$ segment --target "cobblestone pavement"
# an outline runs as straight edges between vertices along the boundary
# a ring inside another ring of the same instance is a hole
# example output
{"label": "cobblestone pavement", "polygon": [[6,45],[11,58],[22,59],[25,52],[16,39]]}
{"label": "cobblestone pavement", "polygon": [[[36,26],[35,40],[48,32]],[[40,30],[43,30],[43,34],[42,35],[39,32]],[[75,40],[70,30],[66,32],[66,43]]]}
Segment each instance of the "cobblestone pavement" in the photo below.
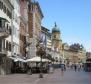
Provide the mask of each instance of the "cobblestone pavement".
{"label": "cobblestone pavement", "polygon": [[4,76],[0,75],[0,84],[91,84],[91,72],[86,72],[82,71],[78,72],[77,70],[77,72],[70,70],[65,71],[63,75],[61,73],[60,69],[56,69],[58,70],[55,70],[53,74],[49,73],[51,74],[44,74],[44,77],[43,78],[39,78],[39,74],[28,75],[26,74],[16,74],[8,75]]}

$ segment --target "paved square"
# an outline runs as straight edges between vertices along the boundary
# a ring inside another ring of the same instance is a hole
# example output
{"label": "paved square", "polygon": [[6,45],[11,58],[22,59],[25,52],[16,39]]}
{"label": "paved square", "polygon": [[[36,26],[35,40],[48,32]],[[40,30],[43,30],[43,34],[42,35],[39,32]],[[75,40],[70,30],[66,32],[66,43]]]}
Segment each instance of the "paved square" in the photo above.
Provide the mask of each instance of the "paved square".
{"label": "paved square", "polygon": [[44,78],[39,78],[39,74],[34,74],[30,75],[24,74],[15,74],[3,76],[1,74],[0,79],[0,84],[91,84],[91,72],[86,72],[82,71],[78,72],[77,70],[77,72],[70,70],[65,71],[63,76],[62,77],[61,71],[62,70],[59,69],[55,70],[53,74],[49,73],[51,74],[44,74]]}

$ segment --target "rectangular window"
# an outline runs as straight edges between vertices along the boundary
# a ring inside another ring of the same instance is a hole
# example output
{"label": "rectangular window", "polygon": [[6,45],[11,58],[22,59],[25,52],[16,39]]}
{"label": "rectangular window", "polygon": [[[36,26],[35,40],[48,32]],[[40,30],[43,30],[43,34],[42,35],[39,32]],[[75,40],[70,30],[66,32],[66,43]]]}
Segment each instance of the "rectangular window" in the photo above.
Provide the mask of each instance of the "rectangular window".
{"label": "rectangular window", "polygon": [[5,39],[3,39],[3,48],[5,51]]}
{"label": "rectangular window", "polygon": [[7,26],[7,30],[9,25],[7,24],[6,28]]}
{"label": "rectangular window", "polygon": [[7,8],[7,16],[11,19],[12,18],[12,14]]}
{"label": "rectangular window", "polygon": [[0,39],[0,52],[2,49],[2,39]]}
{"label": "rectangular window", "polygon": [[9,13],[9,17],[11,20],[12,16],[12,13],[10,11]]}
{"label": "rectangular window", "polygon": [[3,2],[1,2],[1,9],[3,9]]}
{"label": "rectangular window", "polygon": [[7,15],[8,17],[8,12],[9,12],[7,8]]}
{"label": "rectangular window", "polygon": [[4,11],[6,14],[6,6],[4,4]]}
{"label": "rectangular window", "polygon": [[12,27],[12,33],[14,36],[14,24]]}
{"label": "rectangular window", "polygon": [[16,27],[14,30],[15,35],[16,37]]}
{"label": "rectangular window", "polygon": [[9,28],[10,36],[12,34],[12,30],[10,26]]}
{"label": "rectangular window", "polygon": [[19,38],[19,31],[17,29],[17,38]]}
{"label": "rectangular window", "polygon": [[8,48],[9,46],[9,51],[11,51],[11,43],[9,41],[9,45]]}
{"label": "rectangular window", "polygon": [[2,27],[2,21],[0,19],[0,27]]}
{"label": "rectangular window", "polygon": [[0,2],[0,10],[2,5],[1,2],[0,0]]}
{"label": "rectangular window", "polygon": [[15,35],[15,27],[13,27],[13,35]]}
{"label": "rectangular window", "polygon": [[6,7],[7,6],[3,5],[3,10],[6,14]]}
{"label": "rectangular window", "polygon": [[8,52],[8,41],[6,41],[6,49]]}

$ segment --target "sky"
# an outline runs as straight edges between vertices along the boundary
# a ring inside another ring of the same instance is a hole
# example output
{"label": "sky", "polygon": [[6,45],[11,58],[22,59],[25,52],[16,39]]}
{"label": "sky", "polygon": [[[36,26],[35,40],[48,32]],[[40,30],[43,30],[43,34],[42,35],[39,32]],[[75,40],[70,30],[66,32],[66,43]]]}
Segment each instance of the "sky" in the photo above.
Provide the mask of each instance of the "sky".
{"label": "sky", "polygon": [[61,32],[61,38],[64,43],[68,43],[69,45],[74,43],[78,43],[82,44],[85,48],[86,50],[91,52],[91,34],[90,36],[91,32],[91,0],[35,0],[39,2],[41,9],[43,13],[44,17],[42,21],[42,25],[51,30],[52,30],[53,27],[55,22],[57,23],[57,25]]}

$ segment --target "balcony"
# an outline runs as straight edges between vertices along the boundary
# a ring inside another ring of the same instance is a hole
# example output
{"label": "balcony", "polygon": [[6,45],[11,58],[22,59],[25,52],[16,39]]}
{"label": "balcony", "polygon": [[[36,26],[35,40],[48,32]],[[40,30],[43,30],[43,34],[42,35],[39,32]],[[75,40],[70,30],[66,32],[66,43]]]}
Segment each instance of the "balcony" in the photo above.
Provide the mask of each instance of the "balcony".
{"label": "balcony", "polygon": [[0,56],[3,55],[7,55],[7,51],[2,49],[1,51],[0,49]]}
{"label": "balcony", "polygon": [[8,29],[4,27],[0,27],[0,38],[7,38],[10,34],[10,30],[12,29]]}

